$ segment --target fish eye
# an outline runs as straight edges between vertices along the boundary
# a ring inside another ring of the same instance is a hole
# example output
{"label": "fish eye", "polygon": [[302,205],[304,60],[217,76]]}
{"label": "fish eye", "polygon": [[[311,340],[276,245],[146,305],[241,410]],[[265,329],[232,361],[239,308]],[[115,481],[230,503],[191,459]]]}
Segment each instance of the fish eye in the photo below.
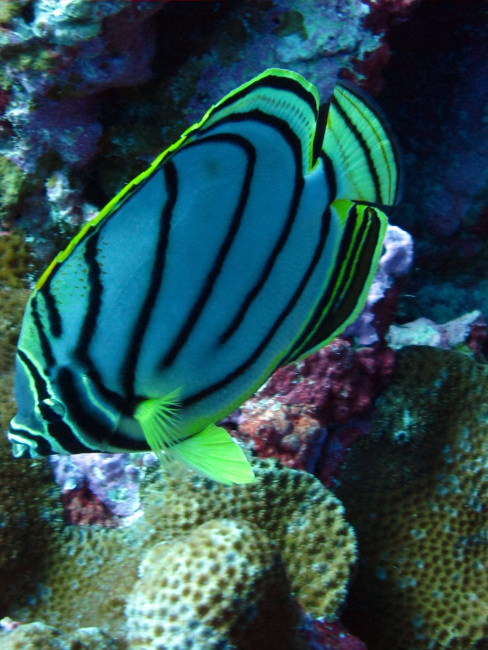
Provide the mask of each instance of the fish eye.
{"label": "fish eye", "polygon": [[60,420],[64,417],[66,410],[62,403],[54,399],[49,398],[41,401],[38,405],[41,414],[46,421],[50,423],[55,422]]}

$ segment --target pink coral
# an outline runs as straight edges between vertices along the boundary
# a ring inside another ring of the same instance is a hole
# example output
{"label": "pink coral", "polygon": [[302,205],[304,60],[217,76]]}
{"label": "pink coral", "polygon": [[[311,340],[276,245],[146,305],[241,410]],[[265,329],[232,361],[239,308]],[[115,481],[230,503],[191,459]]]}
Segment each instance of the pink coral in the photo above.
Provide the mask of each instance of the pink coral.
{"label": "pink coral", "polygon": [[307,628],[310,646],[310,650],[366,650],[366,645],[356,637],[354,636],[337,620],[333,622],[324,622],[316,620]]}
{"label": "pink coral", "polygon": [[65,512],[66,523],[83,526],[96,525],[107,527],[117,527],[117,519],[100,500],[100,499],[91,492],[85,483],[82,487],[65,491],[62,495],[62,501]]}
{"label": "pink coral", "polygon": [[[365,417],[370,410],[384,383],[393,370],[394,360],[394,351],[378,343],[373,346],[355,349],[349,340],[338,338],[330,344],[302,361],[278,370],[272,376],[262,389],[242,406],[240,416],[235,419],[239,429],[233,435],[249,443],[260,457],[275,457],[288,466],[313,472],[322,453],[323,444],[327,434],[326,427],[343,425],[355,418]],[[332,476],[332,468],[327,473]]]}
{"label": "pink coral", "polygon": [[306,404],[313,407],[314,415],[325,424],[342,424],[354,417],[362,415],[370,409],[383,384],[384,379],[393,371],[394,352],[389,348],[381,347],[378,343],[373,346],[355,349],[349,340],[338,338],[327,346],[298,363],[278,370],[270,379],[259,393],[260,398],[275,395],[284,404]]}

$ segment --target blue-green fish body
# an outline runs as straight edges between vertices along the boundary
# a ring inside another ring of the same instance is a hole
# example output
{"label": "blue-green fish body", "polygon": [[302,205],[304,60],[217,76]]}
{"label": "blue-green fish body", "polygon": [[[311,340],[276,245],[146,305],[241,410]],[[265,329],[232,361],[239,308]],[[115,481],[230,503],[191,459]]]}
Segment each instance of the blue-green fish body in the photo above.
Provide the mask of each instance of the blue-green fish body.
{"label": "blue-green fish body", "polygon": [[353,89],[337,85],[329,111],[325,136],[318,135],[319,99],[315,88],[300,76],[285,70],[269,70],[223,99],[105,207],[74,239],[44,273],[28,301],[18,346],[15,389],[18,410],[8,432],[16,456],[92,452],[116,452],[152,449],[163,459],[178,460],[219,481],[241,483],[253,480],[252,470],[241,450],[224,430],[213,424],[244,402],[276,369],[321,348],[354,319],[362,307],[376,267],[387,222],[384,213],[360,201],[390,205],[397,201],[399,182],[397,155],[382,119]]}

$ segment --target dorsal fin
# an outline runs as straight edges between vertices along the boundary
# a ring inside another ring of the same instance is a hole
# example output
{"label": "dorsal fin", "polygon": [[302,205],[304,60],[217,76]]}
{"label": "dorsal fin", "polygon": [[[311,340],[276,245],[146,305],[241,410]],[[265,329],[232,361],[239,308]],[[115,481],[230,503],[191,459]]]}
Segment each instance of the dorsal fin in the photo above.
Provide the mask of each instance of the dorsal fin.
{"label": "dorsal fin", "polygon": [[372,106],[370,100],[361,95],[358,90],[340,83],[336,86],[330,105],[325,135],[323,143],[324,163],[331,161],[337,186],[335,199],[376,203],[383,205],[393,205],[399,201],[401,190],[401,172],[400,155],[387,123],[378,108]]}
{"label": "dorsal fin", "polygon": [[302,144],[303,174],[307,174],[311,168],[316,122],[319,110],[319,98],[316,88],[299,74],[284,69],[269,69],[230,93],[209,110],[202,120],[185,132],[185,144],[189,143],[231,116],[243,116],[248,113],[255,119],[259,119],[259,112],[280,120],[289,125]]}

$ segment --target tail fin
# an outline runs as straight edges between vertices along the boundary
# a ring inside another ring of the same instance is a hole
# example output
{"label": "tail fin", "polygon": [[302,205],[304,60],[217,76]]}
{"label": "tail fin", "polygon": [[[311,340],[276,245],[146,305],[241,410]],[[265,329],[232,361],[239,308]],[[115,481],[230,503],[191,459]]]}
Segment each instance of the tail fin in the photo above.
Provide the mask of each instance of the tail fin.
{"label": "tail fin", "polygon": [[385,205],[393,205],[399,201],[401,192],[401,167],[398,149],[387,124],[380,111],[355,89],[340,83],[336,87],[331,101],[322,148],[322,157],[325,165],[329,167],[329,175],[333,172],[336,188],[335,198]]}

